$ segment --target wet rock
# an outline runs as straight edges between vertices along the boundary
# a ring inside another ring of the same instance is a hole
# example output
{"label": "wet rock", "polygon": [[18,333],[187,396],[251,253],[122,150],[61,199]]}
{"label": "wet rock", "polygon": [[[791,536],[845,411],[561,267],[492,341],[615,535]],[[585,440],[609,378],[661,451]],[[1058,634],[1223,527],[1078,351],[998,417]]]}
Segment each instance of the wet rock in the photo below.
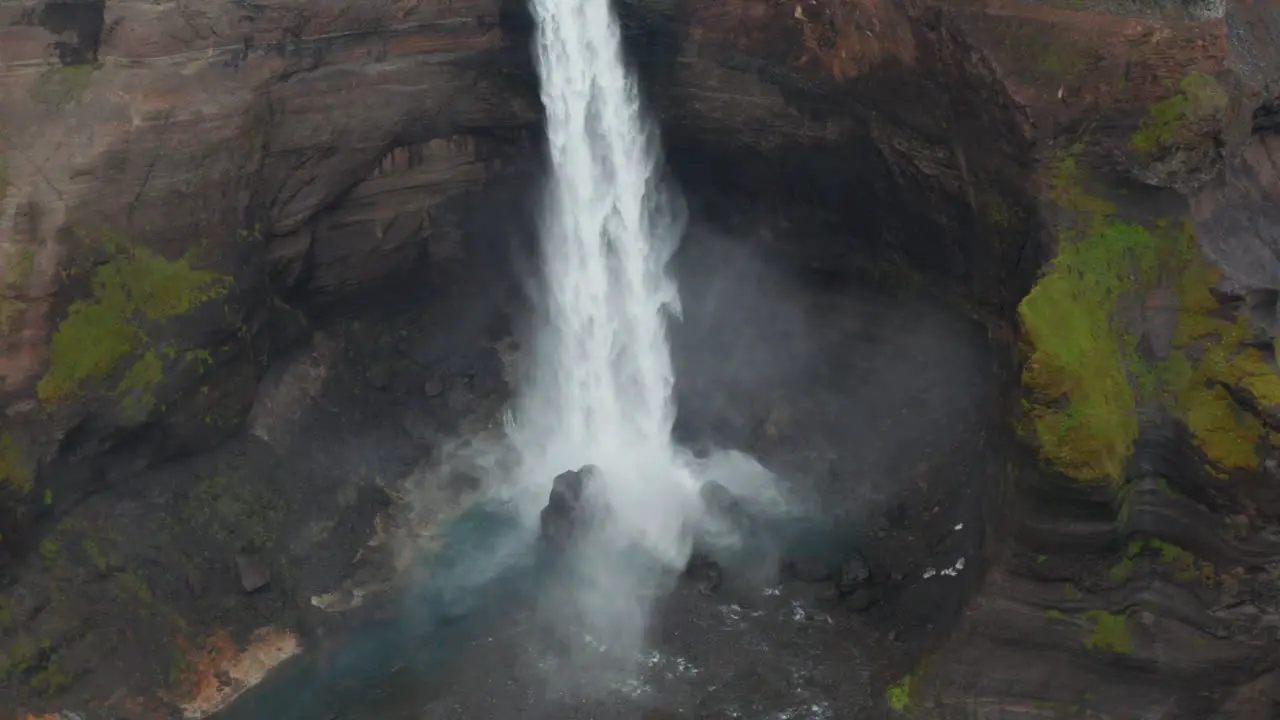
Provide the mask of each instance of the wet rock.
{"label": "wet rock", "polygon": [[742,515],[742,505],[728,489],[718,482],[710,481],[702,485],[699,491],[700,497],[709,513],[727,518]]}
{"label": "wet rock", "polygon": [[685,578],[694,582],[701,593],[705,595],[712,595],[719,589],[723,580],[723,572],[720,566],[716,561],[701,553],[695,553],[690,558],[686,566],[684,573]]}
{"label": "wet rock", "polygon": [[390,366],[387,362],[379,361],[371,365],[368,370],[366,378],[370,387],[381,390],[386,388],[390,385],[391,379],[391,371]]}
{"label": "wet rock", "polygon": [[186,572],[185,581],[186,587],[193,597],[199,597],[203,594],[205,585],[202,573],[196,569],[191,569]]}
{"label": "wet rock", "polygon": [[433,376],[426,381],[423,389],[426,396],[430,398],[435,398],[440,396],[444,391],[444,384],[440,378]]}
{"label": "wet rock", "polygon": [[246,593],[253,593],[266,587],[271,581],[270,569],[267,563],[258,556],[246,555],[236,555],[235,560],[235,566],[241,586]]}
{"label": "wet rock", "polygon": [[870,588],[865,587],[855,590],[853,593],[843,600],[844,605],[849,609],[856,612],[860,612],[868,609],[875,603],[876,597],[876,593]]}
{"label": "wet rock", "polygon": [[540,515],[540,529],[542,538],[556,545],[563,545],[569,541],[586,520],[583,510],[585,493],[588,485],[598,472],[595,466],[588,465],[576,471],[572,470],[562,473],[555,478],[547,503]]}
{"label": "wet rock", "polygon": [[865,558],[855,551],[851,554],[841,563],[839,575],[837,579],[837,588],[842,595],[849,595],[857,591],[859,587],[869,582],[871,578],[871,569]]}
{"label": "wet rock", "polygon": [[713,481],[704,484],[698,492],[708,515],[713,521],[725,524],[740,534],[745,534],[749,529],[750,518],[746,508],[736,496],[720,483]]}
{"label": "wet rock", "polygon": [[818,583],[832,579],[834,573],[829,563],[819,558],[801,558],[784,561],[783,569],[786,574],[795,579],[807,583]]}

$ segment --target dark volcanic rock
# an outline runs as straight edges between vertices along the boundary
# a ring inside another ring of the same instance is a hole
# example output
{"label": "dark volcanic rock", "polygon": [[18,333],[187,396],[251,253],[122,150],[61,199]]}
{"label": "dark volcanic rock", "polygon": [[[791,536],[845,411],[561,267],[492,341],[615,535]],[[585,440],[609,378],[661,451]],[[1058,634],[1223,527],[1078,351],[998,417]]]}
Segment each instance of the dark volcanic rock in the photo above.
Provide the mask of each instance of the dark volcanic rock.
{"label": "dark volcanic rock", "polygon": [[854,552],[848,556],[840,565],[837,586],[840,594],[851,594],[871,579],[871,568],[861,554]]}
{"label": "dark volcanic rock", "polygon": [[271,580],[270,566],[260,557],[248,555],[237,555],[234,560],[236,572],[241,587],[245,593],[253,593],[267,586]]}
{"label": "dark volcanic rock", "polygon": [[719,588],[723,581],[723,569],[715,560],[701,553],[694,553],[690,558],[684,571],[684,577],[694,582],[702,594],[713,595]]}
{"label": "dark volcanic rock", "polygon": [[587,514],[586,495],[597,471],[594,466],[588,465],[580,469],[567,471],[557,476],[554,480],[547,504],[540,513],[540,533],[542,539],[557,547],[562,547],[569,543],[590,520]]}
{"label": "dark volcanic rock", "polygon": [[820,558],[802,558],[784,561],[783,570],[792,577],[802,582],[811,583],[818,583],[831,579],[834,573],[830,563]]}

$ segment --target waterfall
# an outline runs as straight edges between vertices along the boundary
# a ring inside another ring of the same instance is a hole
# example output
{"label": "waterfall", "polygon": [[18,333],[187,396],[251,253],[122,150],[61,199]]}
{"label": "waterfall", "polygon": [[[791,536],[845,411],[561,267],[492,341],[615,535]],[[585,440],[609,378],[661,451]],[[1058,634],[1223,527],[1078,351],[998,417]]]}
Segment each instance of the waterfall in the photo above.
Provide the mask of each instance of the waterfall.
{"label": "waterfall", "polygon": [[687,556],[686,519],[697,503],[695,479],[672,441],[674,379],[666,324],[667,316],[679,312],[679,289],[666,268],[684,230],[681,200],[662,182],[661,153],[655,128],[645,114],[635,82],[623,55],[620,29],[609,0],[531,0],[537,24],[537,55],[550,164],[541,224],[543,314],[536,333],[533,369],[522,390],[513,434],[521,459],[521,479],[539,489],[543,501],[548,481],[562,471],[594,463],[601,471],[602,489],[611,512],[610,535],[643,548],[667,564],[681,564]]}

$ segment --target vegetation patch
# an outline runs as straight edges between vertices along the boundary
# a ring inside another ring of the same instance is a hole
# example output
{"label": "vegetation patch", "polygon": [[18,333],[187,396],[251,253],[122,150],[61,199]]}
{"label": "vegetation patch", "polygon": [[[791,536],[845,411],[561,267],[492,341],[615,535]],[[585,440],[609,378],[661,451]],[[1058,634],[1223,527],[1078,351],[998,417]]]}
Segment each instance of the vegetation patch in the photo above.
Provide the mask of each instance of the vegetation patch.
{"label": "vegetation patch", "polygon": [[61,666],[60,654],[49,639],[36,640],[29,637],[21,637],[9,644],[5,651],[0,651],[0,680],[7,684],[24,681],[32,690],[44,695],[54,695],[66,689],[73,681],[72,675]]}
{"label": "vegetation patch", "polygon": [[1199,558],[1194,554],[1174,544],[1157,539],[1131,541],[1123,553],[1121,561],[1111,568],[1109,575],[1112,582],[1119,584],[1125,583],[1133,577],[1136,559],[1150,554],[1169,570],[1175,580],[1186,582],[1196,580],[1202,581],[1207,585],[1213,585],[1217,572],[1212,564]]}
{"label": "vegetation patch", "polygon": [[1132,654],[1134,647],[1132,635],[1129,628],[1127,614],[1116,615],[1102,610],[1094,610],[1084,614],[1083,618],[1092,625],[1092,630],[1084,642],[1087,648],[1128,655]]}
{"label": "vegetation patch", "polygon": [[[35,255],[30,248],[19,248],[4,264],[4,274],[3,283],[0,287],[0,337],[8,336],[18,329],[29,305],[17,296],[25,292],[34,271]],[[0,177],[0,191],[3,191],[3,177]],[[4,170],[0,166],[0,174]]]}
{"label": "vegetation patch", "polygon": [[[1280,409],[1280,377],[1273,348],[1256,347],[1246,313],[1230,313],[1211,292],[1222,272],[1202,256],[1190,221],[1165,219],[1141,225],[1116,219],[1114,205],[1085,191],[1079,183],[1078,146],[1060,155],[1051,169],[1046,197],[1068,218],[1055,228],[1059,255],[1018,308],[1029,357],[1023,375],[1030,426],[1045,461],[1078,481],[1120,481],[1138,431],[1137,403],[1142,398],[1160,399],[1184,420],[1215,471],[1257,468],[1259,444],[1270,435],[1259,416],[1241,403],[1242,395],[1253,407]],[[1175,289],[1180,310],[1169,359],[1158,363],[1142,356],[1136,339],[1118,320],[1121,301],[1159,286]]]}
{"label": "vegetation patch", "polygon": [[35,469],[16,440],[8,431],[0,432],[0,491],[10,491],[24,496],[31,491],[35,477]]}
{"label": "vegetation patch", "polygon": [[1049,610],[1045,615],[1052,620],[1074,623],[1085,628],[1088,632],[1082,642],[1086,648],[1128,655],[1132,654],[1134,647],[1133,638],[1129,627],[1127,614],[1117,615],[1103,610],[1094,610],[1079,614],[1069,615],[1058,610]]}
{"label": "vegetation patch", "polygon": [[886,689],[886,702],[891,710],[901,714],[909,714],[911,710],[912,687],[915,681],[914,673],[909,673]]}
{"label": "vegetation patch", "polygon": [[35,252],[30,248],[19,248],[7,264],[10,269],[5,275],[5,288],[11,292],[19,292],[26,289],[34,272],[35,262]]}
{"label": "vegetation patch", "polygon": [[111,259],[95,268],[89,297],[73,303],[57,328],[50,343],[50,366],[36,387],[39,398],[46,403],[70,400],[120,374],[114,393],[145,408],[154,402],[153,390],[163,378],[163,360],[177,355],[173,346],[159,346],[148,333],[157,323],[186,314],[198,306],[224,295],[230,287],[229,278],[194,268],[189,255],[173,262],[146,248],[130,245],[108,238]]}
{"label": "vegetation patch", "polygon": [[51,68],[40,75],[31,88],[30,95],[32,99],[50,109],[60,109],[78,101],[91,84],[96,67],[91,64],[76,64]]}
{"label": "vegetation patch", "polygon": [[1277,371],[1273,350],[1263,350],[1252,346],[1247,314],[1229,315],[1210,291],[1221,277],[1221,271],[1204,258],[1197,245],[1193,229],[1188,224],[1180,231],[1173,255],[1176,261],[1179,314],[1172,355],[1162,369],[1162,379],[1172,401],[1205,454],[1214,465],[1225,470],[1256,468],[1259,461],[1258,446],[1267,433],[1259,417],[1239,404],[1227,388],[1246,394],[1260,407],[1280,407],[1280,375]]}
{"label": "vegetation patch", "polygon": [[275,540],[279,526],[285,515],[285,507],[279,497],[262,486],[242,480],[238,480],[227,474],[217,474],[201,480],[192,490],[181,514],[182,523],[221,543],[232,546],[241,551],[256,551],[269,547]]}
{"label": "vegetation patch", "polygon": [[1130,139],[1132,147],[1142,153],[1149,155],[1175,145],[1184,140],[1188,129],[1201,121],[1215,117],[1226,111],[1229,101],[1228,94],[1215,78],[1202,72],[1196,71],[1184,77],[1179,86],[1181,92],[1149,106],[1146,116]]}
{"label": "vegetation patch", "polygon": [[1114,206],[1083,191],[1078,183],[1077,148],[1059,158],[1051,172],[1049,198],[1072,216],[1057,228],[1058,253],[1048,271],[1019,305],[1019,316],[1030,352],[1022,380],[1029,392],[1028,411],[1044,459],[1068,476],[1083,481],[1119,482],[1139,429],[1130,369],[1141,364],[1135,341],[1116,323],[1117,307],[1125,292],[1153,283],[1158,270],[1156,237],[1146,227],[1114,219]]}

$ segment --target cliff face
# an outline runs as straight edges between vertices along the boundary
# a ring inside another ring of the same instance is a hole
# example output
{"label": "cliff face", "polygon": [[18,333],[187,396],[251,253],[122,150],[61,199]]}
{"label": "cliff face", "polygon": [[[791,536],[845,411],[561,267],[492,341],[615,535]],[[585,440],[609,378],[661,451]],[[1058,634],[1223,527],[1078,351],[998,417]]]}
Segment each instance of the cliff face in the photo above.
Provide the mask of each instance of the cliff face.
{"label": "cliff face", "polygon": [[[205,644],[220,652],[220,631],[271,624],[295,609],[290,592],[334,590],[337,576],[283,579],[274,557],[275,594],[245,600],[227,617],[215,600],[251,587],[217,587],[223,577],[262,574],[262,560],[226,568],[230,555],[262,544],[291,513],[308,523],[351,514],[355,535],[321,532],[329,544],[298,551],[314,560],[364,546],[372,518],[360,514],[381,501],[369,487],[347,497],[332,457],[305,472],[298,467],[274,480],[261,461],[238,479],[233,456],[171,488],[155,477],[141,481],[173,502],[105,495],[159,460],[213,447],[238,434],[257,400],[254,432],[279,443],[274,418],[293,418],[346,349],[327,335],[299,362],[284,368],[279,361],[311,335],[307,315],[411,278],[446,285],[481,254],[475,241],[463,248],[456,212],[519,149],[538,119],[524,31],[506,32],[508,10],[498,1],[158,3],[87,1],[6,3],[0,10],[0,443],[0,703],[7,710],[78,706],[118,717],[151,717],[193,692],[189,712],[206,712],[226,699],[228,685],[199,676]],[[453,377],[433,365],[436,349],[419,342],[410,361],[379,370],[383,390],[421,394],[428,372],[451,399]],[[212,524],[199,534],[223,539],[204,549],[171,535],[176,524],[199,525],[183,504]],[[279,632],[266,640],[270,648],[292,647]],[[280,376],[260,387],[269,366]],[[458,315],[478,312],[468,298]],[[401,328],[402,346],[418,339]]]}
{"label": "cliff face", "polygon": [[[288,2],[210,7],[173,3],[36,2],[9,4],[0,13],[0,249],[0,402],[5,408],[0,490],[9,498],[32,495],[34,469],[74,457],[93,460],[109,455],[125,435],[154,437],[140,457],[116,461],[128,465],[215,443],[244,418],[272,349],[286,346],[297,334],[289,303],[330,304],[355,290],[404,276],[432,242],[447,243],[452,228],[433,227],[432,212],[442,201],[478,188],[536,115],[527,93],[503,80],[527,65],[524,38],[514,42],[503,32],[500,2],[339,3]],[[53,486],[53,505],[74,501],[85,489],[74,481],[69,488]],[[91,473],[114,473],[111,463],[97,462]],[[6,542],[21,535],[6,528]]]}
{"label": "cliff face", "polygon": [[843,228],[851,239],[847,247],[799,242],[792,248],[820,264],[845,267],[870,259],[901,261],[983,308],[1018,359],[1009,369],[1011,411],[1038,460],[991,484],[990,573],[952,625],[885,680],[889,705],[926,717],[1027,717],[1079,712],[1105,717],[1270,717],[1280,691],[1274,671],[1279,509],[1274,455],[1276,364],[1276,99],[1280,86],[1280,15],[1258,2],[889,2],[820,0],[789,3],[682,1],[669,12],[680,50],[677,60],[652,63],[669,85],[660,95],[677,166],[739,198],[790,209],[795,226]]}
{"label": "cliff face", "polygon": [[[903,266],[974,306],[1008,354],[1007,402],[1034,461],[1012,454],[1008,475],[989,483],[986,581],[882,676],[890,705],[922,717],[1032,717],[1075,712],[1107,717],[1271,718],[1277,694],[1275,625],[1280,611],[1280,480],[1275,450],[1280,424],[1280,383],[1275,362],[1280,286],[1280,13],[1262,0],[914,0],[668,0],[623,4],[630,40],[668,140],[670,164],[700,200],[785,217],[789,253],[833,269]],[[210,8],[181,3],[30,2],[0,11],[0,399],[6,410],[0,444],[4,537],[14,555],[28,554],[31,517],[54,517],[102,484],[165,456],[218,443],[246,417],[271,358],[308,331],[294,307],[319,308],[394,279],[420,260],[468,252],[442,208],[479,188],[527,145],[524,134],[537,125],[523,8],[500,0],[337,3],[285,0]]]}

